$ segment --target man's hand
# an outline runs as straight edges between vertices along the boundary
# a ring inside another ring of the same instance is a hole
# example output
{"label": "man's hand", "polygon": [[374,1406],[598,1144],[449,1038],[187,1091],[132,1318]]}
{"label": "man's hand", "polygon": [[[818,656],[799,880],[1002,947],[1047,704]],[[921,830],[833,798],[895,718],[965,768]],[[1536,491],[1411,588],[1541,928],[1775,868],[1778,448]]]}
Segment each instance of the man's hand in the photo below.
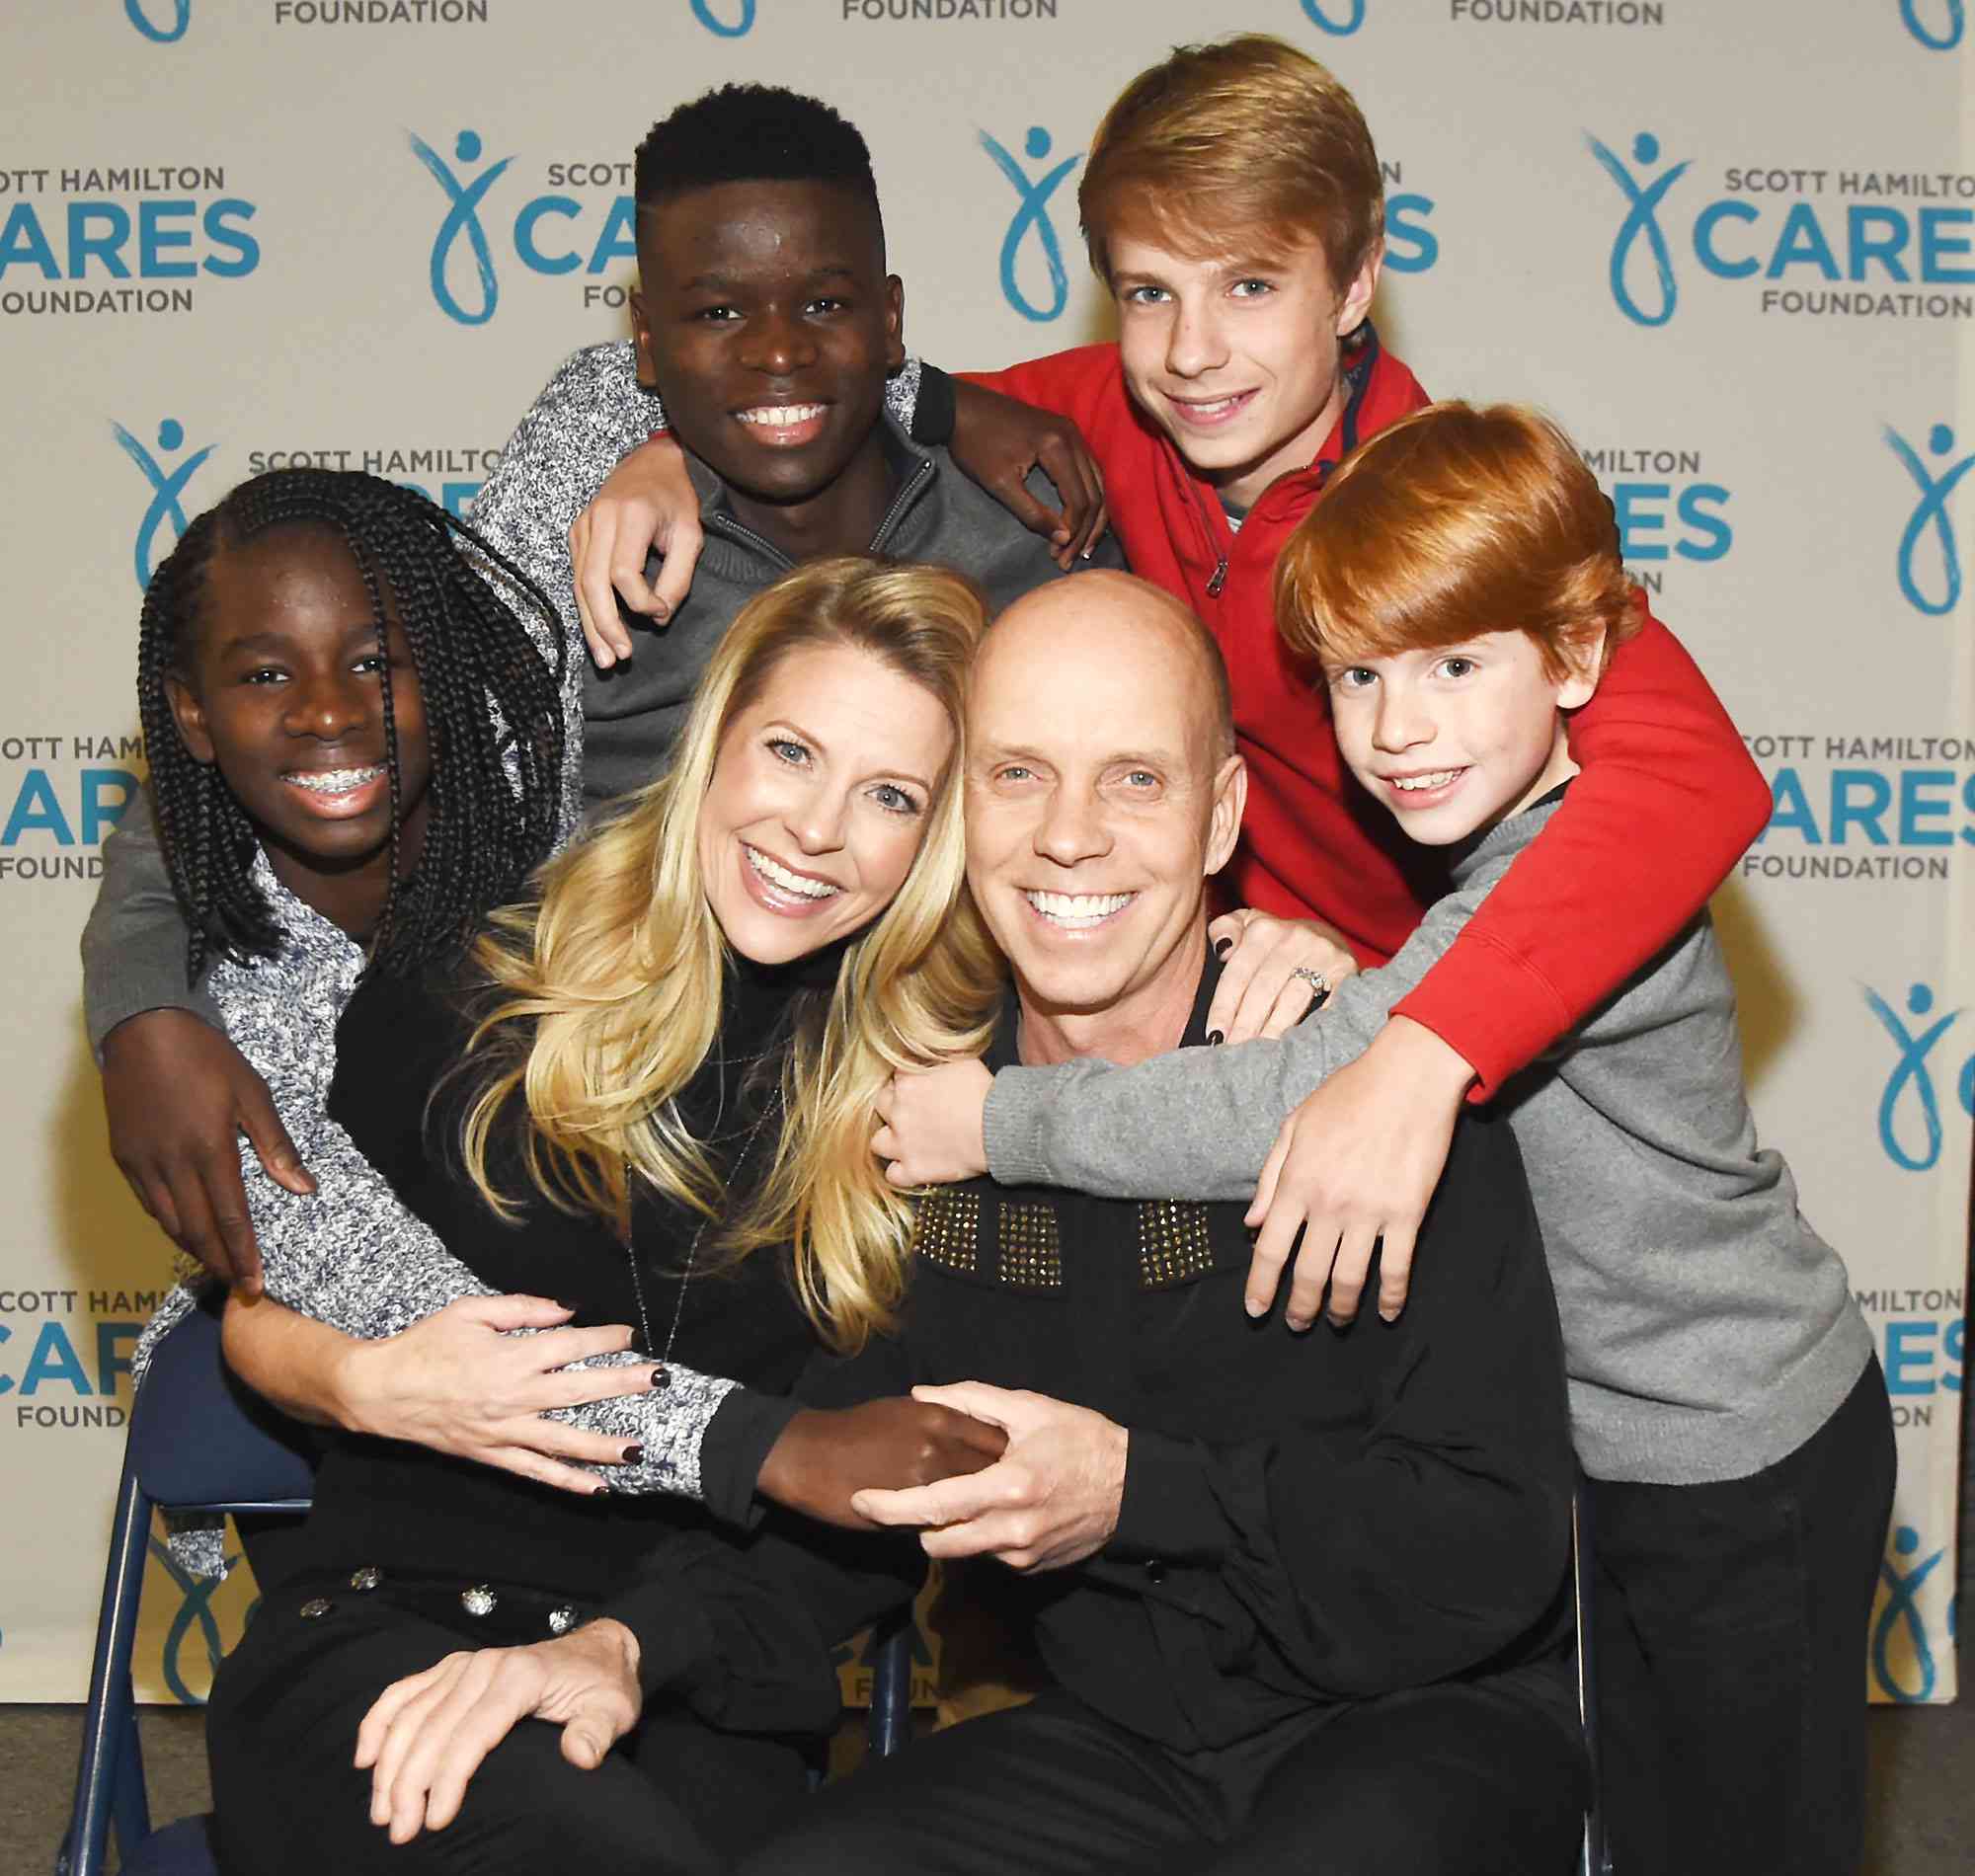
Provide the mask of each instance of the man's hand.
{"label": "man's hand", "polygon": [[[628,452],[572,525],[569,537],[579,614],[588,650],[599,669],[633,656],[633,642],[617,610],[619,597],[628,609],[664,626],[687,597],[703,541],[698,499],[686,474],[682,449],[669,436],[650,441]],[[648,584],[643,574],[648,558],[655,550],[665,558],[656,584]]]}
{"label": "man's hand", "polygon": [[891,1397],[840,1410],[804,1409],[787,1425],[761,1466],[756,1489],[762,1496],[820,1522],[855,1528],[871,1528],[871,1522],[852,1509],[852,1496],[862,1488],[900,1489],[978,1472],[1001,1456],[1007,1441],[999,1427],[924,1399]]}
{"label": "man's hand", "polygon": [[970,1382],[913,1389],[915,1400],[945,1405],[1005,1430],[1009,1445],[1000,1461],[971,1475],[900,1491],[857,1491],[852,1508],[872,1524],[921,1527],[923,1548],[930,1557],[958,1557],[990,1554],[1018,1572],[1056,1569],[1079,1562],[1101,1549],[1116,1527],[1125,1480],[1129,1431],[1099,1414],[1044,1395]]}
{"label": "man's hand", "polygon": [[112,1154],[142,1206],[180,1247],[243,1295],[260,1294],[263,1271],[239,1164],[237,1137],[244,1132],[270,1176],[290,1192],[306,1196],[316,1189],[275,1108],[268,1086],[224,1035],[189,1011],[165,1007],[127,1018],[111,1031],[103,1050],[103,1086]]}
{"label": "man's hand", "polygon": [[1382,1240],[1378,1311],[1384,1320],[1394,1320],[1405,1302],[1416,1235],[1442,1172],[1472,1067],[1434,1033],[1403,1017],[1393,1016],[1365,1055],[1333,1075],[1289,1116],[1265,1164],[1245,1222],[1259,1227],[1244,1297],[1249,1314],[1261,1316],[1275,1297],[1284,1268],[1295,1255],[1296,1271],[1284,1316],[1290,1328],[1303,1329],[1314,1321],[1328,1284],[1328,1318],[1342,1325],[1357,1314],[1372,1256]]}
{"label": "man's hand", "polygon": [[1209,925],[1209,935],[1219,952],[1225,945],[1224,968],[1206,1020],[1210,1039],[1237,1043],[1259,1037],[1280,1037],[1309,1014],[1317,995],[1315,984],[1291,973],[1305,969],[1322,977],[1325,996],[1360,968],[1337,929],[1318,919],[1289,921],[1246,907],[1221,916]]}
{"label": "man's hand", "polygon": [[[1017,517],[1029,530],[1050,540],[1057,564],[1066,571],[1079,556],[1087,556],[1107,521],[1101,472],[1074,423],[956,377],[956,423],[950,452],[968,476]],[[1027,476],[1039,466],[1050,479],[1065,504],[1061,513],[1044,507],[1025,487]]]}
{"label": "man's hand", "polygon": [[[661,1368],[643,1364],[572,1369],[567,1364],[630,1348],[633,1332],[625,1325],[566,1328],[569,1309],[548,1299],[521,1295],[459,1298],[398,1335],[374,1340],[351,1339],[338,1362],[331,1412],[338,1424],[357,1432],[404,1441],[585,1495],[603,1489],[594,1474],[577,1469],[578,1464],[616,1465],[632,1456],[621,1441],[540,1417],[551,1410],[650,1390]],[[543,1331],[532,1336],[508,1333],[523,1328]]]}
{"label": "man's hand", "polygon": [[639,1717],[638,1643],[628,1627],[604,1618],[551,1641],[520,1647],[453,1653],[431,1669],[387,1686],[360,1723],[354,1763],[372,1770],[371,1823],[388,1829],[391,1843],[406,1844],[423,1829],[441,1830],[457,1817],[467,1786],[485,1759],[520,1719],[534,1718],[562,1724],[562,1756],[579,1768],[594,1769]]}
{"label": "man's hand", "polygon": [[953,1061],[923,1072],[895,1072],[876,1109],[883,1124],[872,1141],[874,1154],[888,1163],[886,1177],[894,1185],[908,1188],[960,1181],[988,1172],[984,1133],[985,1106],[993,1075],[979,1060]]}

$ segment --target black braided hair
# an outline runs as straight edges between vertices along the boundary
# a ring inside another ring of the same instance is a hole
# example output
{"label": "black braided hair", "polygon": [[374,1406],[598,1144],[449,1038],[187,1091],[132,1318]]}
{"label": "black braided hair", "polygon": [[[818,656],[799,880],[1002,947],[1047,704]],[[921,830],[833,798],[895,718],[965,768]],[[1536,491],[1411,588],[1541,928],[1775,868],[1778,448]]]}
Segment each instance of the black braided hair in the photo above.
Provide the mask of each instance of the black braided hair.
{"label": "black braided hair", "polygon": [[[383,642],[387,599],[418,672],[431,743],[430,803],[423,850],[414,879],[399,879],[401,779],[388,661],[382,690],[391,812],[390,887],[370,951],[370,968],[401,976],[455,952],[550,850],[557,832],[564,749],[562,626],[550,600],[516,568],[466,525],[418,492],[359,472],[294,467],[245,481],[190,525],[145,591],[140,628],[138,698],[159,830],[170,875],[190,927],[188,977],[195,981],[214,954],[244,960],[276,954],[281,932],[250,874],[259,834],[215,766],[196,762],[179,737],[165,678],[193,679],[207,571],[214,557],[277,527],[324,529],[345,544],[361,575]],[[511,591],[539,612],[553,663],[473,565],[468,547],[501,573]]]}

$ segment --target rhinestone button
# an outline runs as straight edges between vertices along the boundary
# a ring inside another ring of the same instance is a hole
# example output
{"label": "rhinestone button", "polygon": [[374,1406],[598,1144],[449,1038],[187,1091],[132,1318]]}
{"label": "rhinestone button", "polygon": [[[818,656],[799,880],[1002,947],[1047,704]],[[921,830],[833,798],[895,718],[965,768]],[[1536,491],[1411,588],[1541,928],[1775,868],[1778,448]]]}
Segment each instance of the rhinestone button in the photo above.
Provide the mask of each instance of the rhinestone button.
{"label": "rhinestone button", "polygon": [[576,1612],[573,1607],[566,1605],[559,1605],[549,1612],[547,1620],[550,1631],[553,1635],[560,1636],[568,1632],[576,1623]]}
{"label": "rhinestone button", "polygon": [[468,1613],[477,1617],[483,1617],[492,1612],[497,1605],[498,1597],[491,1587],[485,1584],[475,1584],[463,1590],[460,1595],[461,1605]]}
{"label": "rhinestone button", "polygon": [[350,1581],[352,1589],[360,1592],[371,1592],[378,1588],[382,1580],[382,1571],[374,1566],[362,1566],[353,1572]]}
{"label": "rhinestone button", "polygon": [[332,1611],[334,1604],[329,1600],[322,1598],[313,1598],[300,1606],[299,1613],[302,1618],[312,1620],[319,1619]]}

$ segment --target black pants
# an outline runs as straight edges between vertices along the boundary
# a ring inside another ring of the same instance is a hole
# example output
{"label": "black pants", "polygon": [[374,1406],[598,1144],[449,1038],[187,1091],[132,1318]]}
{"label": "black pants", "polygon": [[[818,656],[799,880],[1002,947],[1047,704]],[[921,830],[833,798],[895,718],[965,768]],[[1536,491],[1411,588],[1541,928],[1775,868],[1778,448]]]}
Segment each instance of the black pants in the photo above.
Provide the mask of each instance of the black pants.
{"label": "black pants", "polygon": [[471,1782],[460,1815],[450,1826],[396,1848],[368,1820],[369,1774],[352,1766],[357,1725],[382,1688],[456,1650],[521,1639],[462,1616],[457,1624],[394,1604],[385,1590],[366,1596],[329,1592],[330,1613],[303,1619],[299,1606],[324,1586],[303,1584],[273,1591],[216,1679],[206,1724],[220,1859],[229,1876],[265,1876],[269,1871],[339,1876],[373,1870],[403,1876],[454,1871],[479,1876],[537,1876],[559,1869],[596,1871],[598,1876],[714,1876],[806,1798],[808,1759],[796,1743],[717,1734],[680,1709],[656,1708],[596,1771],[580,1770],[561,1758],[559,1727],[525,1720],[489,1757]]}
{"label": "black pants", "polygon": [[1449,1684],[1309,1716],[1259,1741],[1214,1754],[1171,1754],[1138,1739],[1058,1689],[1027,1706],[967,1721],[821,1792],[780,1837],[742,1862],[743,1876],[1565,1876],[1581,1829],[1584,1777],[1576,1740],[1551,1714],[1484,1687]]}
{"label": "black pants", "polygon": [[1874,1359],[1837,1413],[1794,1453],[1748,1479],[1685,1487],[1591,1481],[1602,1794],[1617,1876],[1852,1876],[1861,1859],[1865,1761],[1865,1664],[1869,1614],[1891,1508],[1896,1456],[1884,1378]]}

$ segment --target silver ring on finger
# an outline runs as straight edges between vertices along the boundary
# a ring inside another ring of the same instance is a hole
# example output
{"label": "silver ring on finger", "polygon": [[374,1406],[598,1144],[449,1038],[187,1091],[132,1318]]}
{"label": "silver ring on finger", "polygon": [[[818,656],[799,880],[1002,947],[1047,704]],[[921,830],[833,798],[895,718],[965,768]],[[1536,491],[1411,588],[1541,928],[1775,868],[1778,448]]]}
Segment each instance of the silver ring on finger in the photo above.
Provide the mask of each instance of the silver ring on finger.
{"label": "silver ring on finger", "polygon": [[1325,975],[1310,967],[1300,966],[1292,969],[1289,975],[1292,980],[1301,980],[1308,984],[1312,1008],[1320,1007],[1329,995],[1329,986]]}

